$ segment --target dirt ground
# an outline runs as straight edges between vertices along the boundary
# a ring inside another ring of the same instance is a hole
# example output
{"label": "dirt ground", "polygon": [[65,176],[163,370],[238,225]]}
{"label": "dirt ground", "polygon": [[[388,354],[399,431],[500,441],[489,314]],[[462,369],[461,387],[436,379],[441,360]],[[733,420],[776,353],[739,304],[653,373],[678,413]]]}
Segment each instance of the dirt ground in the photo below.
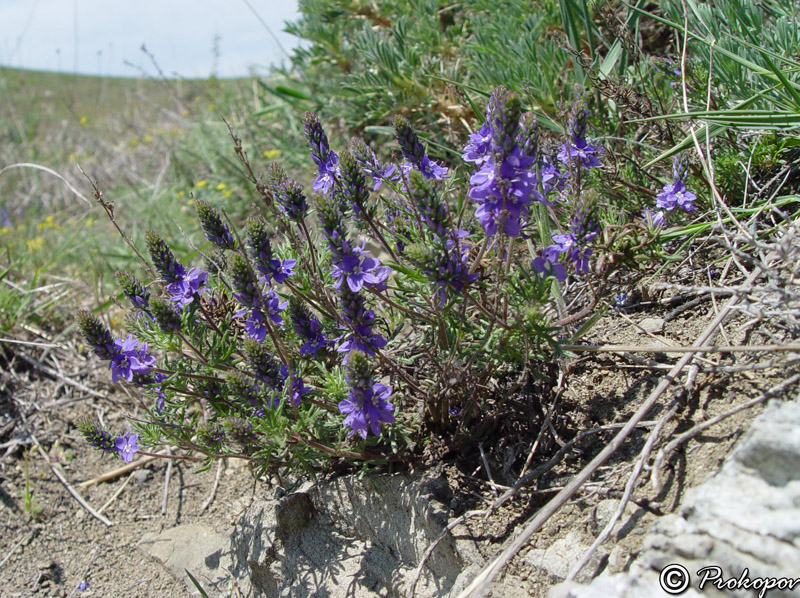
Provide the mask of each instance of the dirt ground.
{"label": "dirt ground", "polygon": [[[105,366],[82,351],[75,336],[55,337],[47,331],[33,331],[27,341],[58,345],[58,349],[7,343],[0,345],[0,502],[3,533],[0,537],[0,598],[23,596],[190,596],[186,586],[135,550],[142,535],[185,523],[235,521],[253,495],[275,492],[265,481],[254,483],[247,468],[236,462],[222,463],[215,497],[204,511],[217,475],[217,464],[202,472],[199,463],[173,461],[164,500],[168,463],[157,460],[109,481],[83,487],[79,484],[122,466],[121,459],[89,448],[76,430],[79,419],[96,417],[114,432],[128,429],[122,413],[134,415],[141,409],[135,397],[112,385]],[[637,353],[635,357],[606,353],[589,353],[565,360],[560,366],[566,374],[560,388],[555,381],[538,389],[543,394],[509,402],[506,420],[513,424],[515,404],[522,418],[533,400],[539,417],[523,434],[496,434],[494,443],[485,444],[486,462],[474,456],[441,464],[453,497],[450,503],[454,516],[486,505],[518,478],[521,462],[530,460],[528,470],[537,468],[580,431],[626,422],[679,356],[668,353]],[[622,569],[639,548],[644,530],[657,517],[675,510],[685,490],[705,480],[714,473],[761,408],[756,407],[727,418],[680,449],[656,473],[644,471],[622,523],[602,548],[606,555],[593,564],[593,570]],[[531,565],[533,552],[567,536],[589,546],[602,528],[609,508],[613,511],[651,427],[638,429],[620,450],[565,507],[556,514],[511,563],[507,571],[526,580],[534,596],[544,596],[556,577]],[[581,343],[623,345],[691,345],[720,307],[709,299],[680,312],[670,290],[644,300],[631,282],[628,300],[621,310],[609,309]],[[472,518],[464,524],[486,558],[610,441],[616,429],[605,429],[575,444],[566,457],[488,519]],[[734,363],[734,356],[707,355],[697,376],[695,392],[683,398],[675,417],[661,433],[666,438],[758,395],[786,375],[778,369],[728,374],[707,370]],[[114,523],[108,527],[84,511],[54,474],[35,441],[86,500]],[[663,333],[643,334],[636,327],[646,316],[666,319]],[[726,342],[737,344],[746,341],[735,320],[725,327]],[[679,387],[679,381],[660,401],[649,420],[660,418]],[[539,443],[529,431],[543,429]],[[88,581],[89,590],[77,591],[80,582]],[[551,410],[550,425],[543,416]]]}

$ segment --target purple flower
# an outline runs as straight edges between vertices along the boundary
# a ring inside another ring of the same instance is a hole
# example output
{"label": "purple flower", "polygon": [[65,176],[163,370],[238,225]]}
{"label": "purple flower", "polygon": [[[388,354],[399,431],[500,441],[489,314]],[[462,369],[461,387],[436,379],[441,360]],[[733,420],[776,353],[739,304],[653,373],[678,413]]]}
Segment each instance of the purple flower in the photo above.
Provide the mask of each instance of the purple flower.
{"label": "purple flower", "polygon": [[551,260],[553,252],[549,252],[547,256],[543,255],[534,259],[531,263],[532,269],[539,273],[542,277],[553,276],[560,282],[566,281],[567,275],[566,270],[564,266],[556,261]]}
{"label": "purple flower", "polygon": [[305,135],[311,147],[310,155],[318,167],[318,174],[313,185],[313,190],[327,195],[331,192],[335,179],[339,174],[337,154],[330,149],[327,137],[316,115],[310,112],[306,112],[303,117]]}
{"label": "purple flower", "polygon": [[337,349],[338,352],[347,353],[354,350],[358,350],[370,355],[374,355],[374,350],[384,347],[387,343],[385,339],[371,330],[375,319],[374,312],[366,308],[363,296],[352,291],[348,285],[341,285],[339,289],[340,303],[342,310],[342,318],[351,329],[353,333],[344,335],[337,340],[344,339]]}
{"label": "purple flower", "polygon": [[92,346],[96,355],[102,359],[107,360],[111,359],[117,352],[115,340],[108,328],[95,316],[86,310],[79,310],[78,315],[78,325],[87,342]]}
{"label": "purple flower", "polygon": [[569,133],[570,139],[561,146],[557,157],[562,163],[567,164],[577,159],[582,167],[587,169],[603,166],[596,154],[604,153],[604,148],[589,144],[585,138],[586,130],[586,121],[589,114],[588,109],[582,108],[580,102],[576,102],[571,113],[569,123]]}
{"label": "purple flower", "polygon": [[300,350],[301,355],[313,354],[320,349],[326,347],[330,341],[328,341],[322,332],[322,326],[319,320],[311,314],[298,298],[291,296],[289,302],[290,317],[294,325],[294,332],[305,342],[301,345]]}
{"label": "purple flower", "polygon": [[298,261],[294,259],[286,259],[282,260],[278,259],[274,259],[270,261],[271,269],[271,273],[273,278],[276,282],[281,283],[287,278],[295,274],[294,267]]}
{"label": "purple flower", "polygon": [[268,282],[272,279],[279,283],[295,273],[293,269],[296,264],[296,260],[292,259],[281,260],[274,255],[271,245],[267,224],[263,220],[250,218],[247,222],[248,236],[248,248],[256,268],[263,277],[263,282]]}
{"label": "purple flower", "polygon": [[687,174],[685,166],[682,160],[676,156],[673,160],[673,182],[664,186],[661,191],[656,197],[656,206],[662,210],[671,211],[678,207],[684,211],[690,213],[694,212],[696,206],[692,203],[698,198],[695,194],[687,190],[684,182]]}
{"label": "purple flower", "polygon": [[311,156],[316,164],[324,163],[329,161],[331,152],[327,137],[318,118],[314,113],[306,112],[303,116],[304,133],[311,147]]}
{"label": "purple flower", "polygon": [[349,438],[356,434],[366,439],[369,430],[375,436],[380,435],[380,424],[395,422],[394,405],[386,400],[393,394],[391,388],[380,383],[373,383],[372,371],[368,359],[364,353],[358,351],[350,354],[350,359],[347,365],[346,379],[350,387],[348,398],[341,401],[338,405],[339,411],[347,416],[342,424],[350,429],[347,436]]}
{"label": "purple flower", "polygon": [[133,456],[138,452],[139,448],[137,442],[140,434],[132,434],[129,432],[119,437],[115,441],[115,448],[120,454],[122,460],[129,463],[133,461]]}
{"label": "purple flower", "polygon": [[465,147],[461,158],[466,162],[473,162],[478,166],[482,165],[484,161],[488,158],[491,148],[492,134],[492,129],[486,121],[478,132],[469,134],[469,141]]}
{"label": "purple flower", "polygon": [[[539,170],[539,179],[542,189],[542,194],[545,198],[549,195],[551,191],[555,190],[560,192],[563,191],[567,183],[568,173],[562,173],[556,164],[551,163],[545,159]],[[547,204],[547,202],[542,200],[543,203]]]}
{"label": "purple flower", "polygon": [[133,381],[134,374],[141,375],[148,374],[151,366],[155,363],[155,358],[146,354],[147,343],[141,343],[141,348],[135,336],[128,335],[125,341],[116,338],[114,342],[116,351],[115,355],[111,359],[110,367],[112,374],[112,381],[115,382],[121,378],[129,382]]}
{"label": "purple flower", "polygon": [[418,166],[406,161],[401,166],[402,175],[407,178],[410,172],[415,169],[422,173],[427,179],[441,180],[448,177],[448,169],[431,160],[427,155],[425,155]]}
{"label": "purple flower", "polygon": [[90,588],[90,583],[84,580],[80,582],[76,588],[76,590],[82,592]]}
{"label": "purple flower", "polygon": [[645,207],[642,211],[642,216],[649,228],[658,228],[663,227],[666,223],[666,216],[663,210],[655,211],[648,207]]}
{"label": "purple flower", "polygon": [[671,211],[678,207],[684,211],[690,213],[694,212],[696,206],[692,203],[698,198],[695,194],[687,190],[683,181],[679,179],[671,183],[664,186],[656,198],[656,206],[662,210]]}
{"label": "purple flower", "polygon": [[274,289],[272,289],[263,295],[263,302],[262,304],[271,321],[277,325],[283,325],[283,320],[280,314],[288,305],[288,301],[281,301]]}
{"label": "purple flower", "polygon": [[154,265],[164,281],[169,284],[180,282],[183,280],[186,274],[185,268],[178,262],[164,240],[159,235],[153,231],[146,231],[145,236],[146,245]]}
{"label": "purple flower", "polygon": [[519,237],[522,221],[528,217],[528,206],[533,199],[543,200],[536,189],[536,173],[531,168],[535,161],[533,157],[525,156],[518,145],[515,145],[497,169],[493,155],[489,156],[478,171],[474,173],[470,179],[470,189],[468,197],[479,204],[475,215],[481,223],[487,236],[495,236],[501,223],[505,233],[511,237]]}
{"label": "purple flower", "polygon": [[254,339],[259,342],[263,342],[267,334],[267,327],[264,323],[264,318],[259,309],[253,309],[245,323],[245,330],[248,337]]}
{"label": "purple flower", "polygon": [[405,178],[414,167],[427,178],[440,180],[447,177],[447,168],[443,167],[429,158],[418,136],[407,119],[401,116],[396,116],[394,122],[395,135],[402,152],[407,161],[400,167]]}
{"label": "purple flower", "polygon": [[166,288],[170,295],[170,300],[181,308],[185,308],[188,304],[192,303],[196,294],[198,294],[207,281],[208,273],[198,268],[193,268],[186,274],[185,272],[181,275],[173,282],[168,284]]}
{"label": "purple flower", "polygon": [[304,385],[304,381],[300,376],[295,376],[292,381],[291,398],[292,403],[294,407],[297,407],[301,404],[302,396],[312,391],[312,389]]}
{"label": "purple flower", "polygon": [[373,191],[378,190],[384,180],[396,181],[399,179],[399,175],[394,164],[390,164],[383,168],[378,161],[372,149],[368,147],[362,139],[354,136],[351,140],[351,150],[355,158],[365,173],[373,178]]}
{"label": "purple flower", "polygon": [[559,280],[565,280],[565,272],[562,279],[561,268],[557,268],[559,257],[564,253],[575,265],[576,273],[589,273],[589,260],[593,252],[587,245],[598,235],[599,229],[593,207],[579,206],[570,221],[570,233],[553,235],[552,239],[553,243],[544,249],[541,257],[534,260],[531,265],[538,272],[545,275],[552,273]]}
{"label": "purple flower", "polygon": [[273,194],[281,210],[293,221],[298,222],[302,221],[308,210],[308,205],[301,185],[292,179],[286,179],[272,186]]}
{"label": "purple flower", "polygon": [[318,174],[312,186],[313,191],[327,195],[330,195],[334,183],[340,172],[338,165],[338,156],[334,151],[329,151],[329,161],[318,163]]}
{"label": "purple flower", "polygon": [[146,310],[148,306],[150,294],[144,285],[132,274],[126,271],[116,271],[116,277],[118,282],[122,288],[122,291],[135,307]]}
{"label": "purple flower", "polygon": [[233,314],[237,318],[249,313],[248,318],[245,323],[245,331],[249,337],[263,343],[268,331],[266,321],[266,317],[275,324],[281,326],[283,322],[280,312],[284,310],[289,303],[285,301],[281,301],[276,292],[272,289],[267,293],[255,298],[250,309],[243,309],[238,311]]}
{"label": "purple flower", "polygon": [[338,289],[344,279],[352,292],[359,292],[364,285],[377,287],[387,279],[392,270],[387,266],[381,266],[378,259],[370,257],[366,257],[362,258],[357,255],[349,255],[343,257],[341,263],[333,266],[332,275],[334,282],[334,286]]}

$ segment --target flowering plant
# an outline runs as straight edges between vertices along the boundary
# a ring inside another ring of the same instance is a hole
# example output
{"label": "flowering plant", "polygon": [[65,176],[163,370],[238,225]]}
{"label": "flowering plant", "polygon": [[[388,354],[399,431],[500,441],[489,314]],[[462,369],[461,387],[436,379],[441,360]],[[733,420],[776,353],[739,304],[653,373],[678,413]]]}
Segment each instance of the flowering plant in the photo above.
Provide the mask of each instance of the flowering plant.
{"label": "flowering plant", "polygon": [[[185,267],[159,233],[148,231],[146,243],[155,280],[146,284],[129,272],[118,272],[118,282],[131,307],[125,340],[115,337],[99,318],[85,311],[78,315],[80,329],[98,357],[109,362],[113,380],[139,386],[152,397],[147,422],[137,426],[137,433],[114,438],[95,423],[83,423],[82,430],[92,445],[130,461],[140,446],[174,445],[205,459],[233,455],[251,460],[262,472],[288,467],[318,470],[328,458],[379,460],[406,458],[427,432],[465,438],[485,414],[487,405],[533,362],[550,359],[561,350],[554,337],[558,328],[589,314],[600,291],[575,314],[564,313],[564,282],[586,278],[604,266],[592,263],[604,240],[600,210],[584,189],[587,180],[602,168],[603,148],[586,140],[588,110],[579,101],[570,112],[566,141],[546,137],[514,93],[500,86],[491,94],[482,126],[468,137],[462,156],[471,175],[433,159],[409,121],[398,115],[393,124],[403,163],[383,164],[363,140],[355,137],[344,151],[334,151],[317,116],[306,112],[302,122],[315,168],[312,197],[276,163],[269,164],[265,181],[257,178],[237,136],[234,149],[261,198],[257,212],[240,227],[206,200],[194,203],[207,246],[204,250],[205,266]],[[685,189],[683,173],[658,196],[659,208],[688,207],[696,197]]]}

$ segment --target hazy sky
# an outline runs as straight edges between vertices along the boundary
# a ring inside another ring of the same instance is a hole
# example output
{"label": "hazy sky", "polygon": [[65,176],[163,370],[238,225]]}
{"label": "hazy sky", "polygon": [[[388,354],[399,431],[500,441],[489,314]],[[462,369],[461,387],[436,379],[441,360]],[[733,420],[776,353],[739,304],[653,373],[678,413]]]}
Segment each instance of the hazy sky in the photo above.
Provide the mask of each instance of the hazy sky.
{"label": "hazy sky", "polygon": [[[155,69],[140,47],[144,44],[167,76],[178,74],[186,78],[208,76],[215,67],[217,76],[245,76],[250,66],[265,67],[271,63],[280,63],[285,56],[280,47],[289,52],[298,40],[282,31],[285,22],[297,18],[297,0],[0,0],[0,65],[33,69],[108,75],[137,76],[140,71],[124,62],[135,63],[155,75]],[[215,39],[218,35],[219,58],[214,57]]]}

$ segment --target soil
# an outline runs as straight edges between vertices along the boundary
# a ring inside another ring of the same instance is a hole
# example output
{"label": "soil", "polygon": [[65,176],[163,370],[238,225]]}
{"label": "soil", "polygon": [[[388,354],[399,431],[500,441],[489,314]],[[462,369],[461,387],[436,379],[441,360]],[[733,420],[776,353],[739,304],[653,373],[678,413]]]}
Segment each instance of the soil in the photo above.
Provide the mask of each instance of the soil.
{"label": "soil", "polygon": [[[124,465],[120,459],[88,447],[77,429],[77,422],[86,417],[100,418],[111,430],[127,430],[122,413],[136,414],[139,406],[136,399],[109,385],[108,371],[94,359],[83,359],[67,344],[67,351],[54,350],[48,363],[60,362],[64,373],[72,380],[88,386],[109,399],[93,397],[52,377],[18,357],[35,353],[35,347],[6,348],[7,363],[2,379],[0,430],[9,422],[15,426],[0,439],[0,445],[9,445],[0,452],[0,495],[4,532],[0,538],[0,562],[8,559],[0,568],[0,596],[109,596],[121,594],[131,597],[169,596],[178,598],[191,596],[184,583],[171,577],[161,566],[143,557],[135,548],[143,534],[189,522],[232,520],[243,510],[254,491],[253,478],[241,460],[224,462],[215,499],[205,511],[200,511],[214,484],[217,465],[203,472],[199,463],[173,461],[164,515],[162,509],[167,462],[158,460],[108,482],[82,488],[78,484]],[[37,441],[88,503],[97,510],[110,501],[103,513],[113,524],[110,528],[93,517],[72,498],[34,446],[22,418],[23,413]],[[26,467],[32,507],[25,509]],[[75,592],[81,580],[89,583],[88,591]]]}
{"label": "soil", "polygon": [[[110,481],[83,488],[79,483],[120,467],[121,460],[87,447],[76,427],[82,418],[97,418],[113,431],[128,429],[123,413],[134,416],[142,409],[136,397],[111,383],[106,367],[90,356],[75,337],[34,330],[26,341],[55,345],[59,348],[5,343],[0,346],[0,511],[4,532],[0,538],[0,598],[19,596],[190,596],[187,586],[135,550],[142,535],[185,523],[206,522],[219,529],[220,521],[235,521],[253,496],[276,492],[268,482],[254,482],[248,468],[238,461],[223,462],[216,496],[205,511],[217,471],[216,463],[206,471],[196,462],[173,461],[167,488],[166,511],[162,512],[167,463],[160,459]],[[556,377],[534,397],[539,415],[535,425],[518,426],[513,414],[531,414],[531,397],[521,393],[504,407],[503,425],[483,443],[486,464],[478,452],[437,465],[449,483],[453,516],[485,506],[499,493],[516,481],[542,426],[546,425],[527,470],[536,469],[580,431],[627,421],[677,357],[673,354],[635,354],[647,364],[616,353],[590,353],[563,360],[564,384],[556,402]],[[760,408],[756,407],[726,419],[673,454],[656,476],[651,469],[641,477],[623,521],[603,548],[606,554],[593,569],[621,569],[639,549],[643,533],[655,518],[675,510],[684,491],[712,476]],[[532,551],[546,548],[569,532],[583,544],[590,545],[604,525],[599,513],[608,509],[608,498],[618,500],[650,429],[638,429],[570,503],[553,516],[506,570],[526,581],[532,596],[544,596],[556,577],[531,565]],[[652,345],[659,343],[691,345],[719,308],[709,300],[681,313],[670,313],[680,302],[663,303],[670,293],[653,294],[644,302],[635,284],[628,286],[629,300],[621,310],[610,309],[580,342],[588,344]],[[566,457],[489,518],[471,518],[464,525],[486,558],[613,438],[614,430],[605,430],[578,442]],[[676,417],[661,433],[666,438],[755,396],[784,374],[779,369],[731,374],[699,372],[695,392],[683,397]],[[81,495],[114,523],[110,528],[88,514],[66,490],[34,444],[33,437]],[[663,334],[640,334],[636,326],[645,316],[667,318]],[[649,419],[659,418],[678,391],[667,391]],[[726,327],[727,343],[744,343],[735,321]],[[706,363],[734,364],[733,356],[708,355]],[[544,415],[552,407],[552,426],[545,424]],[[76,591],[81,581],[89,582],[89,590]],[[624,281],[618,281],[616,294],[625,290]],[[660,489],[652,486],[658,476]]]}

